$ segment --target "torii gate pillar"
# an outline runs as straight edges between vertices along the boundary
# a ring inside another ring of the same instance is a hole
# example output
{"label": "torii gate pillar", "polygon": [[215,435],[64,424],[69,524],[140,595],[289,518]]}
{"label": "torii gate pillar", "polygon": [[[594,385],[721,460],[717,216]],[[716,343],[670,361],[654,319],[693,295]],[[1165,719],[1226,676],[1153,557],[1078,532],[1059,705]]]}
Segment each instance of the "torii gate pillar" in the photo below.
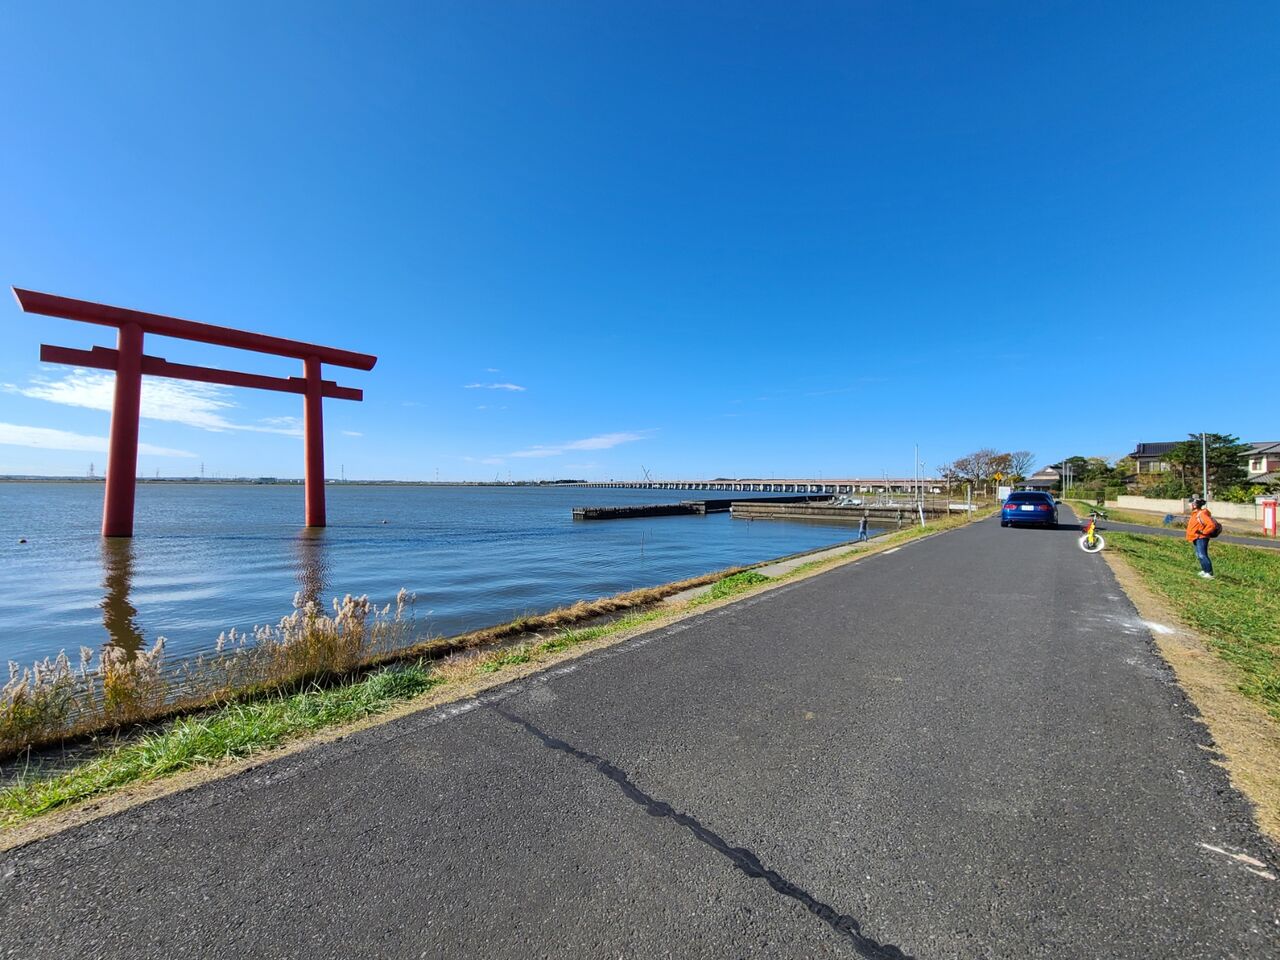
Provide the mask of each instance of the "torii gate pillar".
{"label": "torii gate pillar", "polygon": [[103,537],[132,537],[134,515],[141,390],[143,333],[138,324],[126,323],[118,328],[114,399],[109,439],[102,532]]}
{"label": "torii gate pillar", "polygon": [[305,515],[307,527],[325,527],[326,522],[321,361],[313,356],[304,360],[306,388],[304,407],[305,482]]}

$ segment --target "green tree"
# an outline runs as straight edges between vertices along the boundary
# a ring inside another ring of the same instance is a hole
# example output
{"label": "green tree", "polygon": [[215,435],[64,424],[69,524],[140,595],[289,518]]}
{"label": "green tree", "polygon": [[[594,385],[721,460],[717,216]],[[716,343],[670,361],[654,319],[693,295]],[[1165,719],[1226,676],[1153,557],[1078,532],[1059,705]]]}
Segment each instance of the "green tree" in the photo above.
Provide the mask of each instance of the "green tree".
{"label": "green tree", "polygon": [[1247,478],[1246,458],[1251,448],[1249,444],[1240,442],[1239,438],[1230,434],[1208,433],[1204,435],[1204,449],[1202,454],[1201,434],[1190,434],[1188,440],[1180,443],[1166,456],[1166,460],[1175,466],[1180,478],[1191,492],[1198,492],[1204,487],[1202,462],[1207,457],[1209,491],[1222,490],[1242,484]]}

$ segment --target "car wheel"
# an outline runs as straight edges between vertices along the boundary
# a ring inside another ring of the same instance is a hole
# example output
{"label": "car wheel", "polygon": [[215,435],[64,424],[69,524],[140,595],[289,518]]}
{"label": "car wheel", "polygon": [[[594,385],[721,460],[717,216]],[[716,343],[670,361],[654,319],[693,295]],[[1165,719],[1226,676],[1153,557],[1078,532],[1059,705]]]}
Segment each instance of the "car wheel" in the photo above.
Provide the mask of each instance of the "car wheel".
{"label": "car wheel", "polygon": [[1002,520],[1000,525],[1003,527],[1007,527],[1009,526],[1009,522],[1007,521]]}

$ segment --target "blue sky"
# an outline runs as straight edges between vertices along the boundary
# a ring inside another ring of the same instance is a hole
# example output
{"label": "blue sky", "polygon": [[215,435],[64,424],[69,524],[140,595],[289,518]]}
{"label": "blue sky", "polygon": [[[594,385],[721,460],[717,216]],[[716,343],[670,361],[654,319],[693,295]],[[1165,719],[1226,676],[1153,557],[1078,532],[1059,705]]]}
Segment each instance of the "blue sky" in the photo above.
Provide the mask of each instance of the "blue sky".
{"label": "blue sky", "polygon": [[[333,371],[339,381],[366,389],[365,403],[326,403],[329,474],[368,478],[458,479],[661,476],[910,474],[914,443],[930,467],[980,446],[1033,449],[1044,462],[1071,453],[1120,455],[1140,440],[1174,439],[1199,428],[1279,440],[1274,391],[1280,248],[1280,7],[1272,3],[720,3],[476,2],[451,3],[11,4],[0,17],[1,282],[379,354],[373,373]],[[109,376],[38,364],[38,344],[110,345],[112,331],[22,314],[9,300],[0,306],[0,473],[79,474],[104,462]],[[140,472],[299,476],[303,465],[297,397],[146,381]],[[293,361],[151,339],[147,351],[174,360],[291,376]]]}

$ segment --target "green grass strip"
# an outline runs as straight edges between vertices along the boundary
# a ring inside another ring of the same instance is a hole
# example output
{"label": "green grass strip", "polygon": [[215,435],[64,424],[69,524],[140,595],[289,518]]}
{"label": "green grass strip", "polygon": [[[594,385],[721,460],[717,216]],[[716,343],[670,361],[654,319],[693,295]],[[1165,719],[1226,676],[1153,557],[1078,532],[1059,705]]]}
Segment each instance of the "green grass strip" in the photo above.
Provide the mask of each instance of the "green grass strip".
{"label": "green grass strip", "polygon": [[1242,672],[1241,692],[1263,705],[1273,717],[1280,721],[1280,552],[1216,542],[1210,548],[1216,579],[1207,581],[1198,576],[1199,567],[1190,544],[1182,540],[1111,531],[1105,534],[1109,548],[1115,548],[1155,592],[1165,599],[1184,622],[1204,635],[1217,654]]}
{"label": "green grass strip", "polygon": [[398,670],[382,670],[349,685],[307,690],[290,695],[228,705],[212,712],[178,719],[159,731],[105,753],[62,774],[18,783],[0,792],[0,826],[9,827],[42,813],[94,797],[131,783],[147,781],[223,760],[246,757],[301,735],[368,717],[428,690],[440,682],[424,665],[417,665]]}
{"label": "green grass strip", "polygon": [[745,592],[755,586],[770,582],[769,578],[753,570],[747,570],[726,577],[713,584],[707,592],[695,597],[689,601],[689,607],[696,607],[727,598]]}
{"label": "green grass strip", "polygon": [[532,651],[535,655],[552,653],[654,621],[668,614],[667,610],[655,609],[628,614],[615,620],[603,624],[564,631],[549,639],[541,642],[532,647]]}

